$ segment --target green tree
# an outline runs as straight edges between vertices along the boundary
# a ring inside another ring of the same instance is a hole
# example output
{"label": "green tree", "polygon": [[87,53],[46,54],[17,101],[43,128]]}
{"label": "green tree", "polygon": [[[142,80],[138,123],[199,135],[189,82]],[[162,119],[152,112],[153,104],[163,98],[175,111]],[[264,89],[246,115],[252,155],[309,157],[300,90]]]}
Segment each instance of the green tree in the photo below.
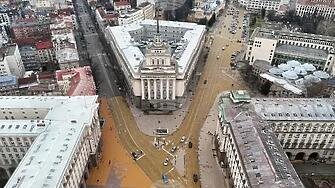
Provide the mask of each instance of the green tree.
{"label": "green tree", "polygon": [[268,95],[270,91],[271,85],[272,87],[272,82],[271,82],[267,80],[264,84],[262,84],[260,88],[260,92],[264,95]]}
{"label": "green tree", "polygon": [[270,10],[269,12],[268,10],[267,17],[269,21],[276,21],[277,20],[276,13],[274,10]]}
{"label": "green tree", "polygon": [[255,24],[257,20],[255,15],[252,15],[251,17],[250,26],[256,25]]}
{"label": "green tree", "polygon": [[210,27],[213,25],[216,19],[216,15],[217,14],[213,13],[212,17],[208,20],[207,25]]}
{"label": "green tree", "polygon": [[207,25],[208,20],[207,20],[206,16],[205,18],[200,19],[198,23],[202,25]]}
{"label": "green tree", "polygon": [[263,7],[261,10],[261,18],[264,19],[265,17],[266,11]]}

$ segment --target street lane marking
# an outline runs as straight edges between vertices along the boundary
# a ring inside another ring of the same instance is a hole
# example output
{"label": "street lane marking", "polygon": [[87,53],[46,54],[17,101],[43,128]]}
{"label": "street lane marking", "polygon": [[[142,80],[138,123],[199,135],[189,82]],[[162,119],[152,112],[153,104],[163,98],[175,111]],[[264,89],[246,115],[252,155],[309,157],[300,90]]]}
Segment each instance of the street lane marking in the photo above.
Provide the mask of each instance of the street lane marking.
{"label": "street lane marking", "polygon": [[173,167],[167,172],[165,173],[168,174],[173,170],[174,170],[175,167]]}
{"label": "street lane marking", "polygon": [[137,161],[141,159],[141,158],[145,156],[145,155],[144,151],[143,153],[140,157],[135,160]]}
{"label": "street lane marking", "polygon": [[163,147],[161,148],[167,153],[173,157],[176,157],[174,155],[169,152]]}

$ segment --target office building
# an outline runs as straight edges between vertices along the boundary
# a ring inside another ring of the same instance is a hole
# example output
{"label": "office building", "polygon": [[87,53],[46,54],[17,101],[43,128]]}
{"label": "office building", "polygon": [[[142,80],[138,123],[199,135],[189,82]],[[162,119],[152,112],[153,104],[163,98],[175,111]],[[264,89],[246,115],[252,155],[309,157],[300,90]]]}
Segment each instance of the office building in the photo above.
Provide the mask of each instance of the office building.
{"label": "office building", "polygon": [[296,9],[296,14],[302,17],[303,16],[317,15],[321,16],[326,19],[330,19],[334,20],[335,18],[335,1],[333,0],[297,0],[296,2],[295,11]]}
{"label": "office building", "polygon": [[308,63],[302,64],[295,60],[288,61],[277,66],[271,66],[268,62],[261,60],[256,60],[252,67],[252,74],[257,78],[256,85],[258,84],[261,89],[268,82],[270,88],[269,91],[268,96],[273,97],[324,97],[329,96],[334,91],[328,81],[330,78],[329,74],[323,71],[317,70],[313,65]]}
{"label": "office building", "polygon": [[243,6],[249,11],[258,13],[259,12],[263,9],[268,10],[273,10],[277,12],[279,10],[281,3],[282,5],[282,0],[246,0],[238,0],[239,4]]}
{"label": "office building", "polygon": [[43,187],[78,187],[85,186],[85,181],[88,176],[88,168],[95,165],[99,157],[101,132],[98,111],[99,103],[98,105],[97,96],[82,96],[62,97],[52,96],[48,97],[28,96],[0,97],[1,114],[0,115],[0,133],[1,137],[0,144],[0,168],[1,174],[8,176],[9,180],[5,187],[7,188],[24,187],[28,188]]}
{"label": "office building", "polygon": [[107,33],[107,39],[116,55],[117,62],[125,77],[126,81],[126,87],[136,105],[143,109],[158,109],[173,110],[177,108],[181,105],[180,100],[187,92],[187,87],[191,80],[198,58],[203,46],[205,33],[205,26],[192,23],[167,21],[162,21],[150,20],[145,20],[140,22],[124,26],[109,27],[106,29]]}
{"label": "office building", "polygon": [[304,187],[293,167],[279,143],[274,132],[269,128],[269,124],[265,121],[253,110],[250,96],[244,91],[234,91],[220,97],[218,109],[218,115],[219,119],[215,135],[216,139],[216,146],[218,150],[218,157],[222,166],[228,168],[228,174],[232,179],[233,187],[240,188],[253,187],[266,188],[270,187],[273,188],[288,187],[302,188]]}
{"label": "office building", "polygon": [[334,75],[335,73],[334,63],[335,59],[335,52],[334,48],[335,44],[335,37],[317,35],[305,33],[291,32],[287,32],[275,30],[270,30],[266,29],[256,28],[249,40],[248,46],[245,59],[252,65],[256,60],[261,60],[269,62],[269,64],[278,65],[286,62],[290,60],[295,60],[301,63],[307,63],[311,64],[318,70],[322,70],[329,73],[329,74]]}
{"label": "office building", "polygon": [[335,99],[317,98],[252,98],[244,91],[233,91],[220,97],[218,109],[218,124],[216,132],[216,146],[220,161],[230,169],[230,174],[233,178],[234,184],[238,187],[303,187],[289,160],[300,160],[308,162],[323,162],[333,164],[335,161],[334,150],[335,127],[334,122],[335,118],[335,114],[333,110],[335,103]]}

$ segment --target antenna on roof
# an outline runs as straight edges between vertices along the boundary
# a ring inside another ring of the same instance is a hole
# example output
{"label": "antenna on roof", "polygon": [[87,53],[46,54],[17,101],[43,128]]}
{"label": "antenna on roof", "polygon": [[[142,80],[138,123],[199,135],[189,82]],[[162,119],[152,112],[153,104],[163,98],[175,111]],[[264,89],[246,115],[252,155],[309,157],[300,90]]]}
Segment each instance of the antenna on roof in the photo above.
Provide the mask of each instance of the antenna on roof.
{"label": "antenna on roof", "polygon": [[159,23],[158,14],[159,16],[158,11],[158,6],[156,1],[156,9],[155,7],[156,11],[155,10],[156,14],[156,16],[155,14],[156,18],[157,30],[157,35],[159,32]]}

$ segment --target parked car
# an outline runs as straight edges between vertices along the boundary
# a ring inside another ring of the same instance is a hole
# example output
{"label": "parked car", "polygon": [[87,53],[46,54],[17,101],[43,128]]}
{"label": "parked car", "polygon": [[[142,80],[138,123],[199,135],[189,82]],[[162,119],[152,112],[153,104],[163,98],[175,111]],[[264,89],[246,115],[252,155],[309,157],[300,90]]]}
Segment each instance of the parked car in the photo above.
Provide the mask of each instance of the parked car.
{"label": "parked car", "polygon": [[162,179],[164,184],[168,184],[169,180],[168,181],[168,176],[166,175],[162,175]]}
{"label": "parked car", "polygon": [[193,145],[192,142],[189,142],[188,144],[188,148],[192,148]]}
{"label": "parked car", "polygon": [[198,182],[198,175],[197,174],[193,174],[193,180],[194,182]]}

